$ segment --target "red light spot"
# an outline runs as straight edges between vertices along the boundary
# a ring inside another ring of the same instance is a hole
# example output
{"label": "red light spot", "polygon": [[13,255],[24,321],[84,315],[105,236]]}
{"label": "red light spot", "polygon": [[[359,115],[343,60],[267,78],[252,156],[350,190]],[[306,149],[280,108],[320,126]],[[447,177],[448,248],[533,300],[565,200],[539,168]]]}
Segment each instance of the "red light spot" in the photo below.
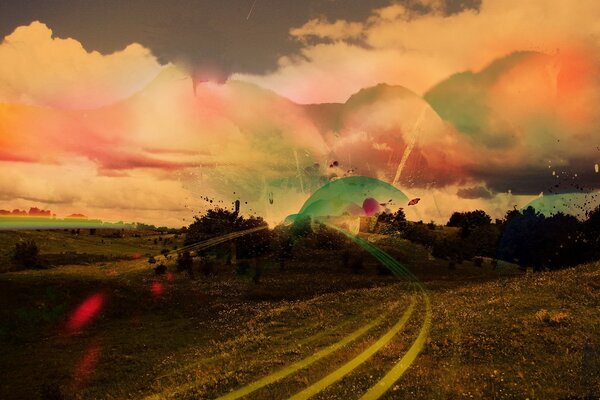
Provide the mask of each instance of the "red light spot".
{"label": "red light spot", "polygon": [[141,253],[137,252],[136,252],[134,253],[133,253],[131,257],[132,257],[133,260],[136,260],[141,258]]}
{"label": "red light spot", "polygon": [[154,297],[158,297],[162,295],[164,290],[163,284],[161,282],[155,281],[152,283],[151,290],[151,291],[154,296]]}
{"label": "red light spot", "polygon": [[71,315],[66,327],[69,332],[71,332],[79,329],[86,325],[100,310],[104,304],[105,298],[104,294],[100,293],[96,293],[85,300],[81,303]]}
{"label": "red light spot", "polygon": [[167,272],[166,276],[166,280],[169,282],[173,282],[174,280],[174,274],[173,276],[172,272]]}
{"label": "red light spot", "polygon": [[363,207],[362,207],[364,211],[367,216],[372,216],[376,214],[379,210],[379,202],[376,200],[372,198],[366,198],[363,203]]}
{"label": "red light spot", "polygon": [[92,343],[86,350],[83,356],[77,365],[73,373],[73,379],[76,385],[83,383],[91,374],[99,358],[101,350],[101,346],[96,343]]}

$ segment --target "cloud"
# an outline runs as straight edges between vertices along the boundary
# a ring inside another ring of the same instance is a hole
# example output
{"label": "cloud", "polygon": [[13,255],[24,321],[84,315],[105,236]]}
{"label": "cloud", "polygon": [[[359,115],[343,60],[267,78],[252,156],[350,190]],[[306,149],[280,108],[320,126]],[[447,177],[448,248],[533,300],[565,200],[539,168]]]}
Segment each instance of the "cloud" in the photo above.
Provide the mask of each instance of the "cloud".
{"label": "cloud", "polygon": [[[191,198],[190,193],[183,188],[177,179],[158,180],[154,174],[142,170],[130,171],[128,177],[117,177],[97,176],[95,164],[77,161],[60,165],[24,164],[20,163],[0,163],[0,208],[24,208],[35,207],[50,208],[59,216],[65,216],[76,210],[81,210],[91,218],[98,218],[108,221],[150,221],[154,220],[163,221],[175,226],[183,225],[182,219],[190,216],[182,204],[182,199]],[[189,204],[194,204],[193,197]]]}
{"label": "cloud", "polygon": [[[269,74],[259,75],[239,74],[237,78],[253,82],[301,103],[330,102],[342,102],[359,89],[381,83],[402,85],[420,94],[457,71],[481,69],[492,60],[517,50],[527,50],[551,53],[573,42],[597,43],[600,32],[597,16],[600,12],[600,4],[594,0],[583,0],[575,7],[561,0],[537,0],[525,2],[517,0],[484,0],[479,10],[458,8],[454,3],[439,6],[440,2],[411,2],[412,6],[395,4],[374,11],[371,17],[360,23],[360,35],[358,25],[349,21],[338,20],[332,22],[322,19],[312,20],[303,26],[290,30],[297,37],[298,33],[312,34],[313,39],[321,37],[321,41],[306,41],[297,55],[280,58],[278,68]],[[432,12],[415,12],[418,4]],[[453,10],[458,12],[448,15]]]}
{"label": "cloud", "polygon": [[312,19],[302,26],[298,28],[294,28],[290,30],[290,35],[302,41],[307,41],[311,38],[337,40],[357,39],[362,35],[363,27],[361,23],[355,22],[350,22],[342,20],[338,20],[332,23],[322,18],[318,18],[316,19]]}
{"label": "cloud", "polygon": [[460,188],[457,192],[457,196],[463,199],[491,199],[493,196],[489,190],[482,186],[472,187]]}
{"label": "cloud", "polygon": [[595,105],[600,101],[600,80],[595,72],[600,68],[600,62],[591,48],[572,45],[558,54],[550,55],[534,52],[516,52],[495,61],[481,71],[456,74],[429,90],[424,96],[439,115],[454,126],[463,144],[466,174],[476,180],[485,181],[488,187],[496,191],[511,190],[515,193],[535,194],[541,192],[587,191],[600,187],[600,183],[592,171],[592,167],[600,152],[597,146],[597,133],[600,129],[600,114]]}
{"label": "cloud", "polygon": [[18,27],[13,33],[5,37],[0,46],[0,102],[31,104],[64,108],[92,108],[108,104],[127,97],[144,87],[162,68],[151,53],[139,44],[131,44],[122,50],[106,56],[95,51],[87,52],[77,40],[56,38],[46,25],[36,21],[27,26]]}

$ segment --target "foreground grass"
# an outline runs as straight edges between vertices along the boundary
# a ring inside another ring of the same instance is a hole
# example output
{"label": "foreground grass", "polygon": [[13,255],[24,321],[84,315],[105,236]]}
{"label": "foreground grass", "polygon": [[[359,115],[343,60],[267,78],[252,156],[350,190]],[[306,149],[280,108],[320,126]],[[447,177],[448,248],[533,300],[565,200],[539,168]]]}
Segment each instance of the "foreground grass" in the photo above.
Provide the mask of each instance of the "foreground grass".
{"label": "foreground grass", "polygon": [[[265,399],[290,397],[361,353],[394,324],[409,304],[411,292],[407,285],[390,276],[377,275],[377,263],[369,261],[361,274],[352,274],[339,268],[337,256],[325,253],[289,264],[283,272],[268,265],[259,286],[229,271],[191,281],[186,275],[174,273],[172,279],[155,277],[144,260],[123,261],[60,267],[48,270],[0,274],[0,285],[3,307],[0,311],[0,376],[0,398],[175,398],[180,399],[215,398],[316,353],[388,311],[382,323],[343,348],[276,382],[251,393],[248,398]],[[426,346],[409,370],[384,398],[526,398],[553,399],[598,396],[600,367],[600,265],[593,264],[556,272],[522,275],[464,264],[449,272],[442,262],[419,257],[419,249],[405,251],[401,243],[396,246],[396,256],[414,267],[428,288],[433,312],[432,328]],[[422,320],[423,304],[419,302],[407,325],[377,354],[314,398],[349,399],[361,396],[401,358],[414,339]],[[98,292],[107,300],[97,316],[76,332],[64,329],[72,313],[83,300]]]}

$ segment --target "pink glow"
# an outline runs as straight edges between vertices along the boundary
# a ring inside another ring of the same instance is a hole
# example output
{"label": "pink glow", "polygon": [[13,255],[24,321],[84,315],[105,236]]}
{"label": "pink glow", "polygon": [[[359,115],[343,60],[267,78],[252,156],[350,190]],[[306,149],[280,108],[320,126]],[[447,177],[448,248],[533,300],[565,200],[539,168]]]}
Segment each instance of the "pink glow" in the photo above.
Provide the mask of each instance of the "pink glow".
{"label": "pink glow", "polygon": [[97,363],[101,352],[101,346],[97,343],[92,343],[85,351],[83,356],[78,363],[73,373],[73,379],[76,385],[81,384],[88,379]]}
{"label": "pink glow", "polygon": [[93,317],[100,311],[105,301],[105,296],[101,293],[97,293],[92,295],[82,302],[71,315],[66,327],[67,331],[72,332],[80,329],[90,322]]}
{"label": "pink glow", "polygon": [[366,215],[368,216],[372,216],[376,214],[379,210],[380,206],[378,201],[372,198],[368,198],[364,200],[363,205],[363,209]]}
{"label": "pink glow", "polygon": [[161,297],[164,291],[164,287],[162,283],[158,281],[154,281],[152,284],[151,289],[151,291],[154,297]]}

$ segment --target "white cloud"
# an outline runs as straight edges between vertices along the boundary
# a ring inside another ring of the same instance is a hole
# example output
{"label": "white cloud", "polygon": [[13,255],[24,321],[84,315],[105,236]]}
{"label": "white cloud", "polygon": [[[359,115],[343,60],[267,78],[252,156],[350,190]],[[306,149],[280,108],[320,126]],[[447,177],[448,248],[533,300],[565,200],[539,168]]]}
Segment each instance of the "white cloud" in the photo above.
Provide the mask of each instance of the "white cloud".
{"label": "white cloud", "polygon": [[[266,75],[237,75],[237,78],[257,83],[300,103],[327,102],[341,102],[361,88],[383,82],[402,85],[420,94],[455,72],[472,69],[478,70],[493,60],[516,50],[532,50],[553,53],[576,42],[597,45],[600,32],[600,3],[594,0],[583,0],[574,4],[560,0],[484,0],[479,12],[468,10],[449,16],[433,13],[418,17],[409,13],[401,5],[394,5],[375,11],[371,17],[359,24],[341,21],[311,20],[302,27],[290,30],[293,36],[309,35],[336,40],[323,43],[306,41],[298,56],[281,57],[278,70]],[[360,36],[364,41],[363,45],[341,40],[345,37],[354,39]]]}
{"label": "white cloud", "polygon": [[68,108],[92,108],[108,104],[127,97],[144,87],[162,68],[148,49],[138,44],[131,44],[124,49],[108,55],[86,51],[77,40],[52,37],[52,32],[45,24],[33,21],[30,25],[18,27],[13,33],[5,37],[0,46],[0,102],[6,102]]}

